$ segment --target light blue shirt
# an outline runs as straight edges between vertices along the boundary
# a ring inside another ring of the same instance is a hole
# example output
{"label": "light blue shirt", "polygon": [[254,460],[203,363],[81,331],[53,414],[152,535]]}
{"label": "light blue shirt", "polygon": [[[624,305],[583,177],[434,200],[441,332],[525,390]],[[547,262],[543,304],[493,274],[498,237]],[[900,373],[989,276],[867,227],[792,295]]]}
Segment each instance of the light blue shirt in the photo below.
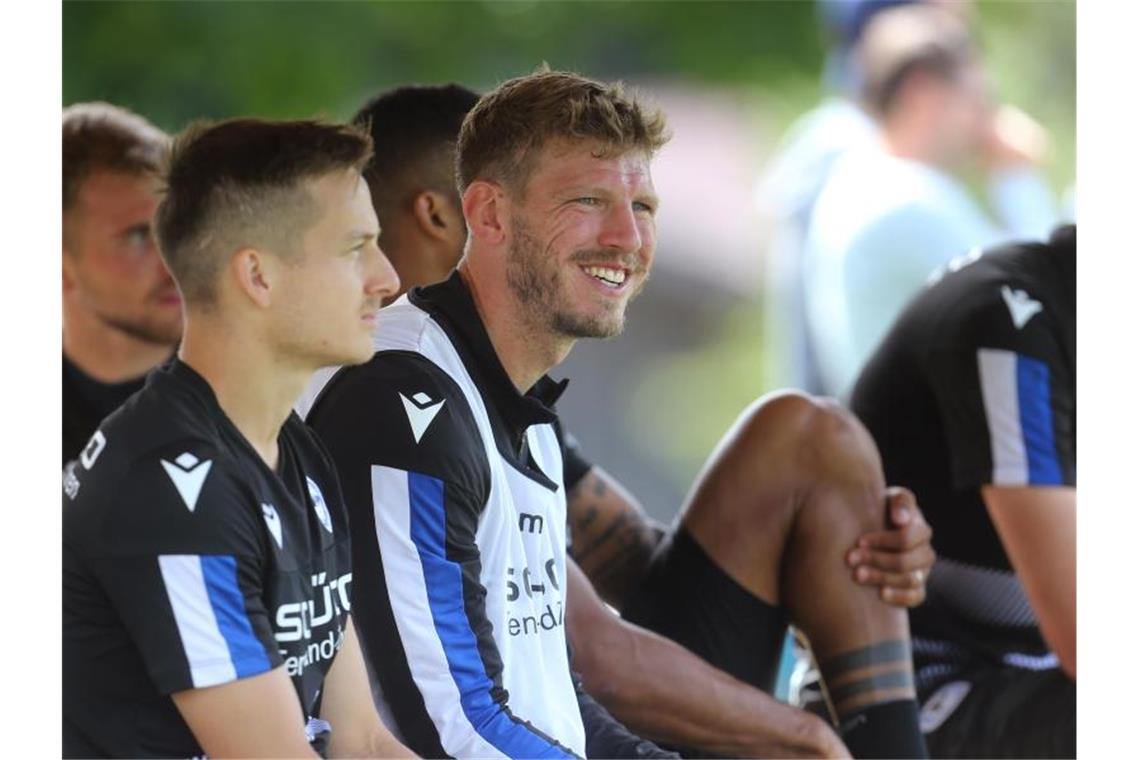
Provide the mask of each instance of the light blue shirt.
{"label": "light blue shirt", "polygon": [[814,206],[807,230],[805,269],[809,334],[821,366],[825,392],[835,395],[845,393],[898,314],[936,268],[974,248],[1012,239],[1045,239],[1057,218],[1052,196],[1041,175],[1027,167],[1000,173],[992,177],[989,188],[991,205],[1001,224],[995,224],[978,206],[958,181],[929,165],[892,156],[877,145],[851,150],[837,161]]}

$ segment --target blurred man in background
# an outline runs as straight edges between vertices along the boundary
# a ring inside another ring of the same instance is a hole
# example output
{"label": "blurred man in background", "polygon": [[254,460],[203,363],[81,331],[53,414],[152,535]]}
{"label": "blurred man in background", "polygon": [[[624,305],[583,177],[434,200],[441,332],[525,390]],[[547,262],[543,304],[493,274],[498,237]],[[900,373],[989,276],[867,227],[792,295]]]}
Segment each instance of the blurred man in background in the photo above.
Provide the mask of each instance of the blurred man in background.
{"label": "blurred man in background", "polygon": [[[778,539],[778,533],[744,525],[738,542],[714,541],[712,560],[696,548],[685,527],[670,532],[652,522],[630,494],[601,468],[589,463],[572,442],[563,449],[563,476],[573,545],[567,567],[571,598],[567,628],[575,649],[574,666],[581,670],[587,687],[622,720],[649,737],[719,755],[826,754],[844,751],[827,727],[813,717],[772,700],[762,689],[771,689],[785,623],[769,628],[770,608],[720,569],[721,562],[732,564],[762,551],[758,543]],[[394,262],[434,261],[434,273],[421,266],[422,283],[400,276],[405,287],[443,279],[462,255],[462,239],[442,258],[452,218],[464,225],[458,192],[443,192],[431,168],[454,163],[456,132],[440,128],[458,124],[475,94],[450,87],[405,87],[376,97],[355,118],[372,126],[380,156],[364,174],[374,186],[400,187],[373,194],[385,246],[395,246]],[[881,587],[882,598],[898,605],[922,601],[921,574],[929,564],[927,528],[907,495],[893,495],[890,516],[904,528],[867,535],[871,547],[861,553],[858,581]],[[713,481],[729,478],[736,467],[748,468],[770,442],[766,435],[740,435],[733,445],[736,456]],[[672,641],[614,617],[598,595],[618,609],[642,608],[632,618],[677,639],[723,670],[717,670]],[[705,493],[703,511],[712,513],[717,497]],[[831,434],[820,428],[816,444],[826,448]],[[311,385],[308,407],[327,377]],[[821,486],[830,476],[821,469],[815,473]],[[437,136],[428,154],[425,134]],[[387,243],[388,229],[403,230]],[[779,420],[770,420],[770,433],[782,426]],[[768,485],[777,490],[782,487],[773,476]],[[578,560],[589,575],[588,581],[574,562]],[[322,418],[319,400],[312,419]],[[413,113],[420,122],[403,123]],[[788,438],[789,451],[799,447]],[[688,584],[677,580],[691,573]]]}
{"label": "blurred man in background", "polygon": [[848,150],[874,141],[879,133],[873,118],[858,104],[859,72],[855,52],[868,22],[880,11],[918,0],[821,0],[818,7],[821,30],[829,48],[823,71],[824,100],[790,125],[756,188],[756,203],[763,216],[771,220],[772,233],[765,254],[765,347],[780,356],[780,384],[788,384],[817,394],[824,391],[816,350],[808,336],[803,265],[805,237],[813,206],[836,160]]}
{"label": "blurred man in background", "polygon": [[[812,209],[806,240],[807,307],[814,351],[822,366],[825,391],[836,395],[843,392],[899,310],[932,271],[952,257],[1011,235],[1040,239],[1047,234],[1056,217],[1051,195],[1036,167],[1044,157],[1046,139],[1042,129],[1019,111],[994,103],[986,74],[966,25],[954,14],[933,5],[914,4],[882,11],[870,21],[858,47],[861,104],[874,117],[881,136],[871,144],[847,152],[834,165]],[[954,174],[967,169],[974,158],[982,159],[999,225],[977,206]]]}
{"label": "blurred man in background", "polygon": [[942,757],[1074,757],[1076,708],[1076,229],[1060,227],[1046,243],[1012,243],[953,263],[907,307],[870,360],[853,389],[852,407],[875,437],[888,479],[914,488],[933,526],[938,557],[929,581],[927,602],[911,611],[917,684],[923,702],[923,727],[932,755]]}
{"label": "blurred man in background", "polygon": [[181,334],[182,317],[179,293],[158,253],[152,229],[152,218],[159,199],[156,171],[168,148],[169,137],[137,114],[106,103],[80,103],[63,110],[63,246],[62,259],[63,299],[63,412],[62,453],[63,465],[76,458],[102,419],[142,386],[145,374],[172,354]]}

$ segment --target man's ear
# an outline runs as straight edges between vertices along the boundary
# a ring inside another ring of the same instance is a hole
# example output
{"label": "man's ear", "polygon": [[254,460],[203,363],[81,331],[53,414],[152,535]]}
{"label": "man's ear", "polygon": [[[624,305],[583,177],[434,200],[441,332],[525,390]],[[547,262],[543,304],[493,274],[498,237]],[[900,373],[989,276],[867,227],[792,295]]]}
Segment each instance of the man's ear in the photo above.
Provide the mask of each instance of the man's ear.
{"label": "man's ear", "polygon": [[506,236],[506,223],[509,216],[509,200],[500,185],[478,179],[469,185],[462,197],[462,209],[471,237],[485,244],[494,245],[502,243]]}
{"label": "man's ear", "polygon": [[227,274],[237,286],[238,291],[242,293],[252,302],[260,308],[268,308],[272,302],[272,290],[276,279],[274,275],[279,262],[271,255],[252,247],[247,247],[238,250],[231,256]]}
{"label": "man's ear", "polygon": [[434,239],[442,239],[448,235],[450,227],[455,224],[455,213],[447,199],[440,193],[430,190],[423,190],[413,200],[413,214],[417,224],[422,233]]}

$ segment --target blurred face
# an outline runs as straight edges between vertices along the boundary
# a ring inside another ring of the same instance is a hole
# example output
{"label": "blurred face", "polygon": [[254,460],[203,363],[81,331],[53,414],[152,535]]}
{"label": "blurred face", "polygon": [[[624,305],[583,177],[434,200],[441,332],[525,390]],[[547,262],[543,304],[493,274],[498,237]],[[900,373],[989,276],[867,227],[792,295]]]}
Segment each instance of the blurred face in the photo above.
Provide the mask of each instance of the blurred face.
{"label": "blurred face", "polygon": [[373,355],[372,338],[377,312],[384,297],[397,291],[399,281],[391,265],[378,246],[379,228],[366,183],[355,170],[345,170],[310,181],[306,187],[317,206],[316,219],[302,235],[301,245],[287,265],[278,300],[283,315],[278,341],[288,353],[315,367],[365,362]]}
{"label": "blurred face", "polygon": [[63,295],[69,306],[85,313],[108,328],[147,342],[172,346],[180,339],[182,325],[181,302],[177,289],[158,252],[152,229],[152,221],[158,202],[156,181],[150,177],[114,172],[96,172],[83,181],[74,204],[64,215]]}
{"label": "blurred face", "polygon": [[515,202],[510,225],[511,240],[506,277],[509,288],[530,323],[552,334],[573,338],[615,336],[623,328],[627,304],[644,286],[655,251],[655,214],[658,201],[653,188],[648,158],[639,152],[606,158],[595,157],[596,145],[589,143],[557,143],[544,149],[530,177],[523,197]]}
{"label": "blurred face", "polygon": [[939,127],[939,151],[941,163],[955,168],[976,157],[983,143],[992,113],[992,101],[984,71],[976,64],[971,64],[962,70],[953,80],[941,82],[939,88],[941,95],[939,114],[937,120]]}

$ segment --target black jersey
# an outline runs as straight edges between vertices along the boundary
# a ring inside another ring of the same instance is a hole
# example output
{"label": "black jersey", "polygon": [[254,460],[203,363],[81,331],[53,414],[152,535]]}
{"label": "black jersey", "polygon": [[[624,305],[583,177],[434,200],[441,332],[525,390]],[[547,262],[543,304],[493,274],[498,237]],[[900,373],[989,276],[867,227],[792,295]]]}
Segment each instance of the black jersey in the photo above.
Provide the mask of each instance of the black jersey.
{"label": "black jersey", "polygon": [[62,465],[75,460],[102,420],[133,394],[143,387],[145,376],[119,383],[106,384],[91,378],[65,357],[62,358]]}
{"label": "black jersey", "polygon": [[343,639],[350,603],[350,550],[345,509],[334,471],[322,447],[294,414],[280,430],[278,471],[271,470],[224,414],[206,380],[176,358],[149,376],[146,386],[100,426],[65,479],[63,507],[63,744],[65,756],[195,756],[203,752],[169,696],[174,692],[217,685],[285,665],[306,716],[315,716],[323,680]]}
{"label": "black jersey", "polygon": [[882,456],[887,481],[912,488],[934,532],[933,545],[939,556],[928,580],[928,602],[910,613],[919,688],[925,692],[973,664],[986,663],[1038,668],[1057,666],[1041,637],[1032,608],[1004,550],[981,497],[981,485],[1076,486],[1075,227],[1058,228],[1048,243],[1010,244],[952,262],[908,306],[866,366],[853,391],[851,406],[874,436]]}
{"label": "black jersey", "polygon": [[580,458],[564,471],[565,444],[552,406],[565,385],[544,377],[526,394],[518,393],[498,358],[462,278],[456,273],[443,283],[416,289],[381,311],[375,338],[377,352],[369,363],[339,371],[316,397],[306,419],[329,448],[344,484],[352,528],[356,597],[355,618],[365,655],[406,744],[423,756],[560,757],[596,752],[601,756],[658,756],[660,749],[634,738],[575,686],[569,668],[564,622],[567,526],[564,477],[581,478],[590,465]]}

